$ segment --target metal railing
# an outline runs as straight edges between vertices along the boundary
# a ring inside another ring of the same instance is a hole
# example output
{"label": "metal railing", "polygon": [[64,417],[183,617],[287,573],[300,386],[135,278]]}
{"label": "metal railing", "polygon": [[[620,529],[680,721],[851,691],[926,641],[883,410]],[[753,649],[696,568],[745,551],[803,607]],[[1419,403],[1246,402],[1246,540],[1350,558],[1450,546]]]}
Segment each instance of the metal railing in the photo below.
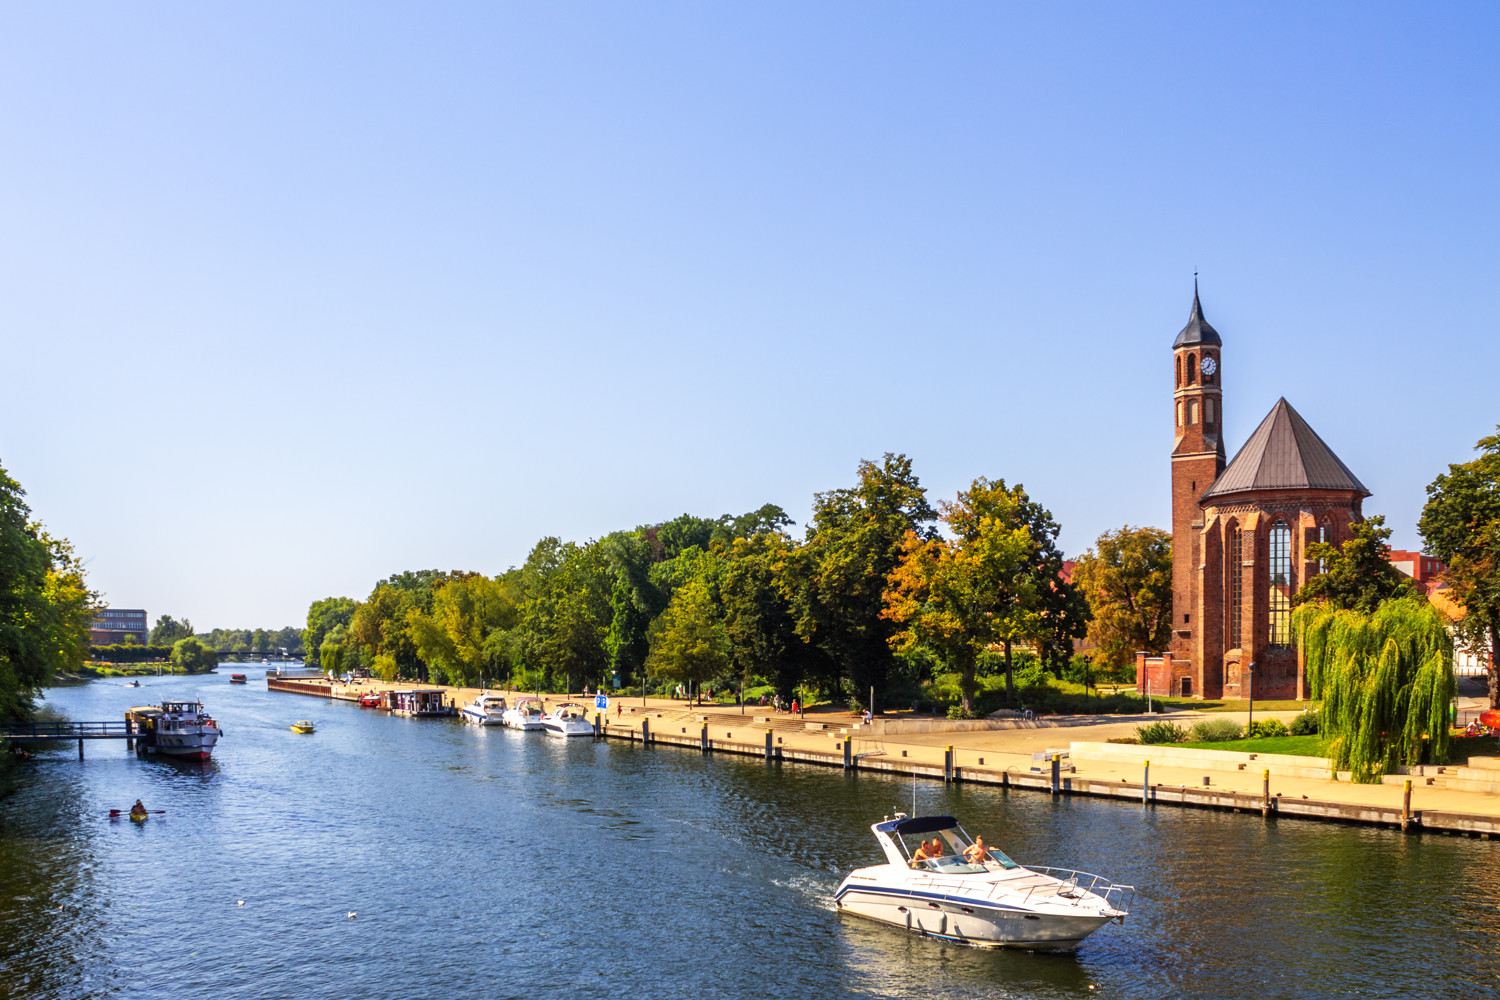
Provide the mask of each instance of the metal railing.
{"label": "metal railing", "polygon": [[47,739],[121,738],[135,735],[124,721],[84,722],[54,722],[20,722],[0,723],[0,739],[22,740]]}

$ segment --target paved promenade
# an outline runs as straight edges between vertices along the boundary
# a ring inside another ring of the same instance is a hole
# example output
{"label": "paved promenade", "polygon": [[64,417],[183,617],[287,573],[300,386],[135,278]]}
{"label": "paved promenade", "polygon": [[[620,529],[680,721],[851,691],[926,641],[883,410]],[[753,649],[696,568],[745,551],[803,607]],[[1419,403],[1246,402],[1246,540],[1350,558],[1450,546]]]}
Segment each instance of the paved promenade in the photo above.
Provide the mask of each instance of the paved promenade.
{"label": "paved promenade", "polygon": [[[1132,734],[1145,717],[1040,717],[1034,720],[1008,720],[1007,728],[973,732],[934,732],[876,736],[846,711],[815,711],[799,717],[758,706],[694,705],[677,699],[612,699],[604,723],[609,738],[639,739],[644,720],[655,742],[699,747],[705,724],[711,747],[717,751],[762,755],[769,730],[775,753],[782,758],[841,766],[846,740],[859,768],[942,778],[948,747],[960,780],[1050,790],[1050,764],[1033,773],[1033,754],[1049,751],[1068,752],[1062,792],[1140,799],[1145,760],[1156,754],[1149,771],[1149,794],[1153,802],[1258,811],[1266,789],[1264,770],[1272,768],[1269,790],[1278,814],[1399,826],[1408,815],[1424,828],[1500,836],[1500,769],[1488,791],[1448,787],[1454,780],[1455,768],[1414,775],[1408,814],[1402,776],[1388,777],[1386,784],[1366,785],[1330,780],[1313,759],[1207,751],[1197,755],[1187,749],[1099,744]],[[356,698],[363,692],[410,686],[369,680],[331,687],[335,697]],[[1162,716],[1187,727],[1203,718],[1232,718],[1243,724],[1245,714],[1185,712]],[[571,701],[592,706],[592,695],[543,695],[548,706]],[[479,695],[477,689],[444,688],[455,706]],[[1091,759],[1090,753],[1101,753],[1133,759]],[[1289,719],[1295,712],[1255,713]]]}

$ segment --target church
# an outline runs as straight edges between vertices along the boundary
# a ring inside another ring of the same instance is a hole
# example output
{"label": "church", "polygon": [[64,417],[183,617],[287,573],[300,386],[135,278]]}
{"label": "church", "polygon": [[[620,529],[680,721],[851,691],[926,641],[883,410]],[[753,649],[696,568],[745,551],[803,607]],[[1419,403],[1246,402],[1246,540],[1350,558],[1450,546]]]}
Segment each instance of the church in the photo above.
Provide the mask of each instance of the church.
{"label": "church", "polygon": [[1320,570],[1304,556],[1309,545],[1324,540],[1341,546],[1350,536],[1349,523],[1362,520],[1362,502],[1370,493],[1285,398],[1279,399],[1232,459],[1226,463],[1222,389],[1223,345],[1220,335],[1205,319],[1196,286],[1189,321],[1172,343],[1174,440],[1171,460],[1173,565],[1173,620],[1170,647],[1165,656],[1138,655],[1137,687],[1163,695],[1217,699],[1304,699],[1308,693],[1291,630],[1291,598],[1303,581]]}

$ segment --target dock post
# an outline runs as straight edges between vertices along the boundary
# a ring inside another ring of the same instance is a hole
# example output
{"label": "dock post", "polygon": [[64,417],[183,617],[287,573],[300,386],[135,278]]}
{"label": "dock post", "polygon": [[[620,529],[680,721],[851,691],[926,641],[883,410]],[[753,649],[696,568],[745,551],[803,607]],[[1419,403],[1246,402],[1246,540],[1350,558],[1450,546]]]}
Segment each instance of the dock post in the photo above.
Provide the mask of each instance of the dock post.
{"label": "dock post", "polygon": [[708,753],[709,749],[708,723],[703,723],[701,727],[700,736],[700,748],[703,753]]}
{"label": "dock post", "polygon": [[643,717],[641,730],[642,734],[642,742],[643,746],[649,744],[650,738],[649,719]]}
{"label": "dock post", "polygon": [[[84,742],[81,737],[78,741],[78,757],[80,761],[84,760]],[[1408,798],[1409,796],[1409,783],[1408,781]]]}
{"label": "dock post", "polygon": [[1150,762],[1148,758],[1144,762],[1144,767],[1142,789],[1142,797],[1141,799],[1143,806],[1148,804],[1149,798],[1149,774]]}
{"label": "dock post", "polygon": [[1268,816],[1270,811],[1271,805],[1269,774],[1269,768],[1263,769],[1263,790],[1262,813],[1263,817]]}
{"label": "dock post", "polygon": [[126,750],[132,750],[134,746],[134,741],[130,734],[134,731],[130,713],[125,713],[125,730],[127,734],[126,741]]}
{"label": "dock post", "polygon": [[852,741],[846,737],[843,744],[844,770],[848,771],[853,768],[852,749]]}
{"label": "dock post", "polygon": [[944,779],[945,783],[951,783],[953,779],[954,747],[950,745],[946,747],[944,757]]}
{"label": "dock post", "polygon": [[1054,753],[1051,758],[1051,793],[1054,797],[1060,793],[1060,754]]}
{"label": "dock post", "polygon": [[1401,827],[1404,832],[1410,829],[1412,816],[1411,811],[1412,780],[1408,777],[1403,783],[1403,799]]}
{"label": "dock post", "polygon": [[773,729],[767,728],[765,736],[765,758],[770,761],[773,757]]}
{"label": "dock post", "polygon": [[601,713],[596,712],[594,720],[594,736],[596,740],[602,738],[602,722]]}

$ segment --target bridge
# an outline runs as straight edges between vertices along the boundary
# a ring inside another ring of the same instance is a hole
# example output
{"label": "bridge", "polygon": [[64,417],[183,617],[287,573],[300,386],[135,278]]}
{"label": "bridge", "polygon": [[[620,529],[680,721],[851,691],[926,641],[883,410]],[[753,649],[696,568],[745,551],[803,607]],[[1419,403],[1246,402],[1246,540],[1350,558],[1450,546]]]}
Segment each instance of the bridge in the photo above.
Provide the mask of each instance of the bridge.
{"label": "bridge", "polygon": [[80,760],[84,755],[84,740],[115,739],[132,739],[140,735],[132,723],[125,721],[81,722],[50,721],[46,722],[0,722],[0,740],[9,746],[15,747],[50,741],[77,740]]}

